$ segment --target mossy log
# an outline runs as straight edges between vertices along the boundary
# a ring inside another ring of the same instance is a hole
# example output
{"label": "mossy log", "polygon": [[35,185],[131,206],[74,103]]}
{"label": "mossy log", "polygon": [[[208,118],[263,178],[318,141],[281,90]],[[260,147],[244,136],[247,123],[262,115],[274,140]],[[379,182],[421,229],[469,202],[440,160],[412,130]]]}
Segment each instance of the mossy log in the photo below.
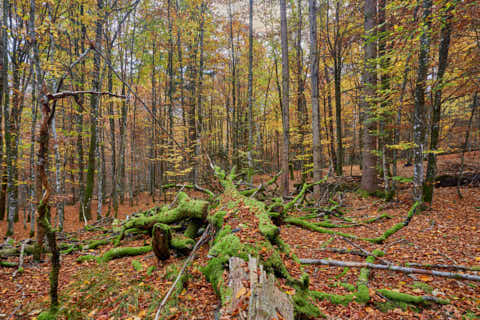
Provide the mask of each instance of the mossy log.
{"label": "mossy log", "polygon": [[120,258],[128,256],[132,256],[141,255],[146,253],[152,251],[152,247],[150,246],[145,246],[141,247],[125,247],[115,248],[111,249],[104,253],[102,257],[97,260],[100,262],[108,262],[114,259]]}
{"label": "mossy log", "polygon": [[[256,312],[268,314],[261,317],[257,313],[255,318],[250,315],[249,319],[269,319],[276,318],[280,315],[286,319],[290,319],[291,312],[269,314],[270,307],[275,305],[274,297],[278,297],[278,302],[282,303],[282,308],[277,310],[293,310],[297,316],[317,317],[321,315],[320,311],[311,303],[313,299],[308,293],[308,277],[305,273],[301,278],[294,277],[287,269],[285,263],[295,267],[301,275],[302,270],[297,258],[279,236],[279,229],[272,221],[267,208],[264,203],[252,198],[247,197],[237,190],[233,182],[234,171],[227,176],[221,169],[216,168],[216,174],[225,190],[219,197],[219,210],[211,212],[208,218],[209,222],[217,228],[217,233],[209,251],[209,261],[202,271],[222,301],[222,316],[231,317],[235,312],[238,299],[244,299],[246,304],[250,306],[247,313],[251,315]],[[248,278],[249,283],[248,287],[237,293],[230,283],[238,281],[235,271],[229,268],[232,257],[246,266],[254,260],[265,273],[264,281],[269,283],[270,293],[259,295],[259,288],[255,294],[256,283],[262,279],[252,276],[255,272],[250,272]],[[285,279],[287,284],[297,296],[292,297],[284,293],[275,285],[277,277]],[[225,278],[225,273],[230,275]]]}
{"label": "mossy log", "polygon": [[0,260],[0,267],[15,268],[18,266],[16,263],[7,261]]}
{"label": "mossy log", "polygon": [[467,185],[476,187],[480,186],[480,172],[466,172],[461,175],[461,177],[458,175],[452,175],[446,174],[435,177],[435,187],[439,188],[440,187],[453,187],[458,185],[463,186]]}
{"label": "mossy log", "polygon": [[412,304],[427,304],[433,302],[439,304],[448,304],[451,302],[446,299],[442,299],[431,296],[417,296],[399,292],[386,289],[380,289],[376,291],[386,298],[392,300]]}
{"label": "mossy log", "polygon": [[125,222],[123,226],[120,234],[116,240],[114,245],[118,246],[120,242],[123,238],[128,229],[134,229],[147,230],[150,232],[155,224],[159,223],[164,224],[169,224],[188,219],[195,219],[205,221],[207,216],[208,210],[209,202],[204,200],[193,200],[185,192],[179,192],[177,199],[178,206],[174,209],[170,209],[166,206],[156,209],[152,216],[152,210],[149,210]]}

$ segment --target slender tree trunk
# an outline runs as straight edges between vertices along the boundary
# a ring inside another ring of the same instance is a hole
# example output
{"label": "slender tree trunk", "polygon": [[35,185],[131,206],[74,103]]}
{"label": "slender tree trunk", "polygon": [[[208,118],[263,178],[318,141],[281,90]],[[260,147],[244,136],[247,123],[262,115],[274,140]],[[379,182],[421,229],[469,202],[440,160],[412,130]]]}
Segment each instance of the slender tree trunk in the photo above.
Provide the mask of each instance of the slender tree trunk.
{"label": "slender tree trunk", "polygon": [[[199,50],[200,48],[199,57],[198,79],[197,86],[197,100],[196,117],[197,121],[196,125],[197,131],[197,141],[195,141],[195,152],[196,162],[199,169],[201,164],[200,161],[201,145],[201,141],[203,130],[203,120],[202,91],[203,83],[204,61],[204,29],[206,4],[202,0],[200,11],[200,18],[199,43]],[[197,179],[199,178],[197,171]]]}
{"label": "slender tree trunk", "polygon": [[253,74],[253,0],[249,0],[249,44],[248,59],[249,63],[248,68],[248,128],[248,164],[249,168],[248,181],[251,182],[251,176],[253,172],[254,166],[252,153],[254,141],[253,132]]}
{"label": "slender tree trunk", "polygon": [[453,17],[452,10],[454,10],[456,2],[446,2],[450,5],[448,8],[444,8],[445,12],[442,18],[441,38],[439,48],[438,68],[436,85],[434,89],[434,95],[432,119],[430,130],[430,134],[431,138],[430,143],[430,151],[428,154],[428,160],[426,178],[424,190],[423,199],[426,202],[431,203],[433,199],[434,183],[436,172],[436,152],[438,148],[439,136],[439,130],[441,115],[442,91],[444,84],[444,77],[448,64],[448,56],[450,43],[451,25]]}
{"label": "slender tree trunk", "polygon": [[[156,167],[156,122],[155,120],[157,111],[156,100],[157,102],[156,85],[157,87],[156,80],[157,75],[156,72],[156,64],[157,44],[156,42],[157,40],[156,35],[153,40],[152,65],[151,81],[152,87],[152,116],[151,127],[152,125],[151,134],[151,142],[149,145],[149,164],[148,168],[149,184],[149,191],[153,201],[155,201],[155,195]],[[171,75],[172,71],[171,62],[171,52],[172,48],[169,47],[168,59],[169,63],[168,67],[169,77],[169,86],[171,86],[170,82],[173,81]],[[169,98],[170,106],[173,102],[169,88]],[[170,8],[170,2],[169,5]]]}
{"label": "slender tree trunk", "polygon": [[[310,72],[312,96],[311,95],[312,113],[312,125],[313,147],[313,177],[315,182],[321,180],[321,151],[320,128],[320,121],[318,97],[319,96],[318,89],[319,60],[318,56],[317,31],[317,15],[316,0],[309,0],[310,35],[310,49],[311,59]],[[319,200],[320,194],[320,185],[314,185],[314,197]]]}
{"label": "slender tree trunk", "polygon": [[299,139],[296,147],[297,156],[300,155],[301,159],[297,163],[299,164],[299,168],[302,173],[302,180],[305,180],[304,168],[305,158],[305,152],[304,143],[308,118],[305,93],[305,84],[303,60],[302,39],[303,18],[302,11],[302,0],[297,0],[298,14],[297,37],[296,41],[297,71],[297,90],[296,94],[298,126]]}
{"label": "slender tree trunk", "polygon": [[393,196],[390,181],[390,174],[389,170],[390,164],[390,153],[387,149],[387,145],[390,140],[391,135],[387,128],[391,121],[390,100],[390,90],[389,65],[390,63],[387,51],[388,25],[386,18],[386,4],[387,0],[379,0],[378,5],[378,28],[380,33],[378,46],[379,54],[380,76],[380,88],[381,104],[380,108],[381,116],[379,127],[380,135],[380,145],[384,186],[385,195],[386,199],[391,199]]}
{"label": "slender tree trunk", "polygon": [[232,104],[231,106],[233,111],[232,116],[232,127],[231,125],[232,133],[232,151],[233,163],[238,164],[238,122],[236,121],[237,107],[237,95],[236,63],[236,58],[234,42],[233,33],[233,17],[231,0],[229,0],[229,22],[230,26],[229,30],[230,34],[231,72],[231,76]]}
{"label": "slender tree trunk", "polygon": [[[7,29],[6,25],[7,17],[7,12],[8,0],[3,0],[3,10],[1,28],[0,51],[0,109],[4,106],[5,102],[5,95],[8,90],[8,67],[7,44]],[[4,220],[6,209],[6,183],[5,179],[6,177],[4,169],[3,130],[0,130],[0,220]],[[3,114],[0,110],[0,128],[2,122]]]}
{"label": "slender tree trunk", "polygon": [[423,22],[421,30],[420,39],[419,63],[417,73],[417,77],[415,91],[415,99],[413,127],[413,133],[415,146],[414,150],[414,167],[413,182],[414,186],[413,193],[413,197],[415,201],[423,201],[424,173],[424,166],[423,162],[425,139],[425,92],[429,61],[429,57],[431,37],[431,21],[430,17],[432,9],[432,0],[423,0]]}
{"label": "slender tree trunk", "polygon": [[280,0],[281,32],[282,62],[282,114],[283,136],[282,165],[282,180],[281,184],[283,197],[289,195],[289,69],[288,46],[288,37],[286,7],[286,0]]}
{"label": "slender tree trunk", "polygon": [[[6,193],[8,201],[7,212],[7,220],[8,222],[6,236],[9,236],[13,234],[14,219],[16,211],[16,203],[14,181],[14,159],[12,141],[12,133],[15,131],[14,126],[13,119],[10,119],[10,91],[8,85],[8,78],[9,62],[6,53],[4,56],[4,72],[7,72],[4,76],[4,91],[3,110],[5,142],[7,184]],[[4,0],[3,13],[3,25],[7,27],[7,17],[10,13],[11,8],[9,2]],[[7,40],[7,35],[5,32],[3,42],[6,48]],[[13,70],[15,79],[17,70]]]}
{"label": "slender tree trunk", "polygon": [[362,159],[362,171],[361,188],[368,192],[372,193],[376,191],[378,187],[377,182],[376,155],[375,156],[376,146],[376,124],[374,111],[376,107],[374,102],[376,93],[377,75],[376,70],[377,44],[375,39],[376,35],[376,0],[365,0],[364,11],[365,18],[364,27],[365,36],[364,45],[364,70],[362,79],[364,96],[362,102],[364,115],[363,117],[364,125]]}
{"label": "slender tree trunk", "polygon": [[[97,130],[98,119],[99,97],[98,95],[91,95],[90,103],[91,107],[90,134],[90,141],[88,157],[87,182],[83,203],[83,212],[87,220],[91,220],[91,203],[93,192],[95,179],[94,178],[95,174],[96,158]],[[95,91],[100,91],[100,54],[96,51],[94,52],[92,90]],[[95,48],[100,51],[102,47],[103,18],[97,17],[96,25]],[[103,7],[104,5],[103,0],[97,0],[98,15],[103,15]]]}

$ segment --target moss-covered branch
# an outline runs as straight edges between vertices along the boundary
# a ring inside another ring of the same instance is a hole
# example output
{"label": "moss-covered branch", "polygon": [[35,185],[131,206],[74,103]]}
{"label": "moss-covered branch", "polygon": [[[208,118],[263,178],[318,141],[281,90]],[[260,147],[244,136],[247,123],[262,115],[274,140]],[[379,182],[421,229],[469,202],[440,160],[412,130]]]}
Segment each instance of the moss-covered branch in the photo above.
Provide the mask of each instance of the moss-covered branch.
{"label": "moss-covered branch", "polygon": [[208,201],[191,199],[186,193],[180,192],[177,197],[178,205],[176,208],[172,209],[165,207],[158,208],[153,215],[148,215],[152,213],[150,210],[139,216],[131,219],[124,223],[122,230],[115,243],[117,247],[123,238],[127,230],[131,229],[152,230],[153,226],[158,223],[165,224],[169,224],[188,219],[196,219],[201,221],[205,221],[209,204]]}
{"label": "moss-covered branch", "polygon": [[150,246],[144,246],[142,247],[125,247],[115,248],[111,249],[104,253],[104,254],[99,260],[99,262],[106,262],[110,261],[114,259],[120,258],[128,256],[132,256],[141,255],[146,253],[152,251],[152,247]]}

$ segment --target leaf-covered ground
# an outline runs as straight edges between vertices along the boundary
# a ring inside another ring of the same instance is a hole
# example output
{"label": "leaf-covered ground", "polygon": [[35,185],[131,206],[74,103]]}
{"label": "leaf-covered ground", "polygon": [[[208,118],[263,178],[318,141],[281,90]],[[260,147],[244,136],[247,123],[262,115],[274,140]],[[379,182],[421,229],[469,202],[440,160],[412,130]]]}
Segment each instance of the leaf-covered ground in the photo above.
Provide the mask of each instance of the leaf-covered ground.
{"label": "leaf-covered ground", "polygon": [[[309,231],[295,226],[287,225],[281,226],[281,236],[300,258],[328,258],[347,261],[364,261],[364,258],[351,254],[338,254],[323,249],[328,248],[340,248],[358,250],[358,246],[369,251],[379,249],[385,252],[383,259],[399,264],[407,263],[463,265],[470,266],[480,265],[480,188],[462,188],[463,199],[458,198],[455,187],[435,189],[435,198],[432,208],[414,217],[410,224],[392,236],[383,244],[377,245],[362,241],[354,241],[356,247],[341,237]],[[76,252],[62,256],[60,287],[62,306],[62,317],[66,319],[137,319],[152,318],[161,299],[172,283],[185,258],[173,256],[166,261],[158,263],[153,253],[115,260],[99,265],[96,261],[75,262],[79,255],[91,254],[99,255],[113,247],[109,245],[85,252]],[[480,283],[420,275],[410,275],[371,269],[369,283],[372,300],[365,306],[354,302],[346,306],[333,304],[328,301],[321,301],[317,303],[322,312],[332,319],[475,319],[480,313]],[[32,319],[48,306],[48,279],[49,263],[33,264],[30,257],[26,257],[24,272],[13,277],[14,269],[0,267],[0,319]],[[387,203],[377,198],[365,198],[356,193],[346,193],[342,203],[342,209],[348,217],[357,220],[365,220],[385,213],[393,218],[340,229],[344,232],[364,237],[380,236],[385,230],[404,219],[411,204],[411,190],[404,184],[396,201]],[[198,252],[197,257],[189,268],[185,288],[165,308],[165,319],[213,319],[219,302],[212,288],[199,270],[207,261],[208,246],[204,245]],[[358,278],[359,269],[346,269],[335,267],[311,265],[304,268],[310,275],[310,289],[339,294],[349,294],[349,284],[355,284]],[[391,304],[383,297],[375,293],[375,289],[386,288],[416,295],[429,295],[451,300],[449,305],[434,305],[424,308]],[[65,229],[69,238],[80,240],[105,238],[107,234],[101,230],[85,231],[77,221],[77,208],[67,207]],[[124,204],[120,209],[120,218],[152,206],[151,199],[144,195],[139,197],[134,208]],[[441,156],[440,169],[446,171],[458,162],[458,155]],[[126,238],[121,245],[141,246],[151,241],[147,236],[135,239]],[[16,241],[28,237],[21,220],[16,226]],[[470,155],[466,165],[475,166],[479,157],[478,153]],[[5,234],[5,221],[0,221],[0,233]],[[402,175],[408,176],[410,168],[402,168]],[[338,218],[332,217],[331,222],[342,223]],[[300,211],[291,215],[304,215]]]}

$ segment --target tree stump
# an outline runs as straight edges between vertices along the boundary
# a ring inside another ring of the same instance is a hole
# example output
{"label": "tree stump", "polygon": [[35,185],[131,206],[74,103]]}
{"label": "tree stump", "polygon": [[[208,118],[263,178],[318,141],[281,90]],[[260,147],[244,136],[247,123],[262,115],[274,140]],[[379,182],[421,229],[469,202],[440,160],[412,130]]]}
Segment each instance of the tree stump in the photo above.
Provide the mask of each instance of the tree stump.
{"label": "tree stump", "polygon": [[154,225],[152,233],[152,248],[156,257],[160,260],[166,260],[170,257],[170,253],[169,248],[171,240],[171,235],[170,228],[164,224],[158,223]]}
{"label": "tree stump", "polygon": [[267,273],[263,270],[263,266],[257,264],[257,259],[250,257],[248,263],[242,259],[237,257],[231,257],[229,260],[229,265],[228,286],[232,293],[229,300],[221,311],[221,319],[230,319],[237,316],[239,319],[254,320],[270,320],[277,319],[294,320],[294,309],[292,300],[287,294],[278,289],[275,283],[275,276]]}

